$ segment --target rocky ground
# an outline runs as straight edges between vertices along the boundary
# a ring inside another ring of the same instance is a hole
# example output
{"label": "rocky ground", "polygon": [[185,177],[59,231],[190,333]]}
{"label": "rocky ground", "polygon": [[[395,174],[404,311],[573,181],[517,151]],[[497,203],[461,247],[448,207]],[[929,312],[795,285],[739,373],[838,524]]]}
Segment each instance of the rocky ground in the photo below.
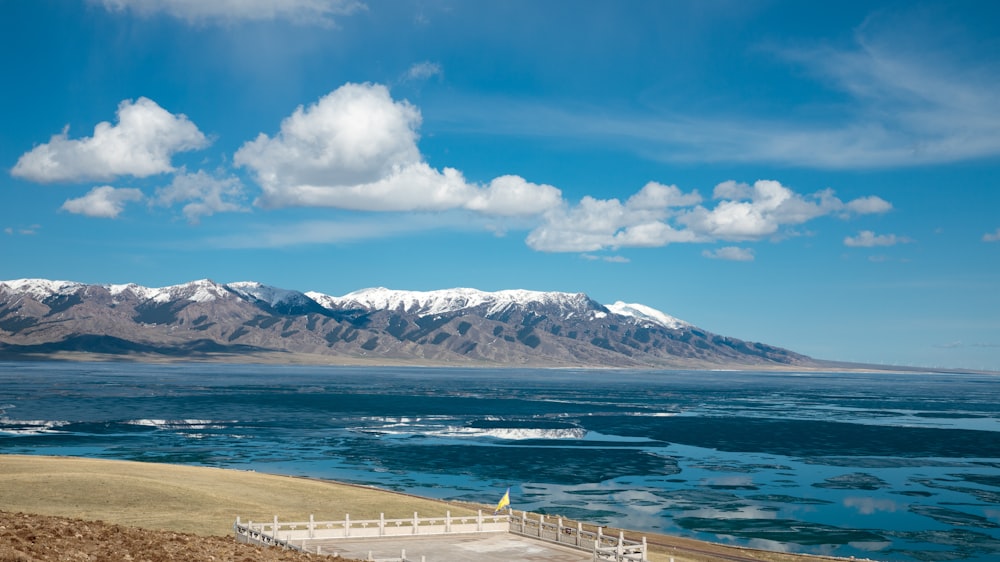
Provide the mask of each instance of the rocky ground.
{"label": "rocky ground", "polygon": [[230,537],[204,537],[166,531],[155,531],[85,520],[0,511],[0,562],[157,562],[172,561],[213,562],[299,562],[309,560],[337,561],[346,559],[325,556],[321,557],[291,551],[240,544]]}

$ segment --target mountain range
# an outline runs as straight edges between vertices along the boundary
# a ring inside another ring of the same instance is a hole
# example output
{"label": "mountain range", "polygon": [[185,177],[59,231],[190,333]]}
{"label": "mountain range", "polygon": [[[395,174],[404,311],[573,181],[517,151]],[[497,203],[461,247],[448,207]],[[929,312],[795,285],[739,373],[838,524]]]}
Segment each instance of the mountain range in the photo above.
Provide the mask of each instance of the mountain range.
{"label": "mountain range", "polygon": [[421,292],[371,288],[337,296],[277,288],[254,282],[217,283],[207,279],[161,288],[149,288],[134,284],[100,285],[38,279],[0,280],[0,358],[61,358],[90,354],[96,357],[143,360],[173,359],[334,363],[411,364],[556,367],[739,368],[810,367],[821,362],[781,348],[713,334],[648,306],[619,302],[604,306],[584,294],[514,290],[488,292],[464,288]]}

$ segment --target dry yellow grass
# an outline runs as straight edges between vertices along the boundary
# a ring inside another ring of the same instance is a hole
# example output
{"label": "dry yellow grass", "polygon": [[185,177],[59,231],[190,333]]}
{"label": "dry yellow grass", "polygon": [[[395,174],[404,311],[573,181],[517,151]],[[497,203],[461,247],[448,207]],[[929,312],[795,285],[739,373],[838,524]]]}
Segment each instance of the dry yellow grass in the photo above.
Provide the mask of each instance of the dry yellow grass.
{"label": "dry yellow grass", "polygon": [[348,514],[354,519],[378,518],[380,511],[388,517],[409,517],[414,511],[429,515],[443,514],[447,509],[457,516],[475,513],[471,509],[459,505],[364,487],[308,479],[241,471],[173,465],[78,458],[8,455],[0,455],[0,504],[5,510],[97,520],[151,529],[162,529],[206,535],[226,535],[232,533],[232,523],[238,515],[244,520],[269,521],[276,515],[284,521],[306,521],[311,513],[319,520],[337,520]]}

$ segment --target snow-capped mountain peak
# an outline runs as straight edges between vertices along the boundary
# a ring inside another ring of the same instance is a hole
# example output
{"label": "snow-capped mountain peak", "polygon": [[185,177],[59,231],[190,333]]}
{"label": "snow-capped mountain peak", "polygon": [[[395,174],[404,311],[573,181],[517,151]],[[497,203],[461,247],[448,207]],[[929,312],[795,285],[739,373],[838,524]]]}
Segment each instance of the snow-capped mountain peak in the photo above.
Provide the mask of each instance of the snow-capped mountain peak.
{"label": "snow-capped mountain peak", "polygon": [[169,301],[182,299],[197,302],[208,302],[229,297],[226,287],[208,279],[203,279],[186,283],[158,288],[146,287],[132,283],[122,284],[104,285],[111,295],[117,297],[130,293],[142,300],[164,303]]}
{"label": "snow-capped mountain peak", "polygon": [[282,289],[252,281],[239,282],[229,283],[225,285],[232,291],[243,297],[258,300],[266,303],[272,306],[276,306],[283,303],[299,303],[303,301],[306,295],[298,291]]}
{"label": "snow-capped mountain peak", "polygon": [[0,282],[0,287],[7,287],[11,292],[18,293],[27,294],[38,300],[42,300],[57,295],[69,295],[74,293],[85,286],[83,283],[68,281],[28,278],[4,281]]}
{"label": "snow-capped mountain peak", "polygon": [[626,303],[622,301],[618,301],[610,305],[605,305],[607,309],[616,314],[631,317],[641,321],[645,321],[653,323],[669,329],[676,329],[691,325],[686,322],[666,314],[660,311],[644,305],[636,303]]}
{"label": "snow-capped mountain peak", "polygon": [[209,279],[203,279],[187,283],[160,288],[153,298],[154,302],[166,302],[170,300],[183,299],[195,302],[209,302],[226,298],[231,296],[226,289],[224,285],[221,285]]}
{"label": "snow-capped mountain peak", "polygon": [[489,292],[468,288],[458,288],[430,291],[410,291],[389,289],[381,287],[357,290],[340,297],[333,297],[319,293],[306,293],[309,297],[326,307],[355,307],[373,310],[397,310],[424,316],[429,315],[448,313],[485,306],[487,315],[497,314],[513,305],[552,305],[578,312],[594,308],[594,303],[584,294],[533,291],[520,289]]}

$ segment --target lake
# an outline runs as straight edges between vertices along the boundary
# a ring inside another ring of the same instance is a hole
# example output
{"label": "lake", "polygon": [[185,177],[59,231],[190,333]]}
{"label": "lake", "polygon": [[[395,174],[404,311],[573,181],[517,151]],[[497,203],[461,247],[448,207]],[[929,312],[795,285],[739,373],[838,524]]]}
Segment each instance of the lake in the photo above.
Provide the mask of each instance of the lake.
{"label": "lake", "polygon": [[495,503],[509,486],[512,507],[596,523],[766,549],[901,561],[1000,560],[1000,378],[987,375],[407,368],[274,366],[262,365],[5,362],[0,363],[0,453],[64,455],[223,467],[341,480],[438,498]]}

